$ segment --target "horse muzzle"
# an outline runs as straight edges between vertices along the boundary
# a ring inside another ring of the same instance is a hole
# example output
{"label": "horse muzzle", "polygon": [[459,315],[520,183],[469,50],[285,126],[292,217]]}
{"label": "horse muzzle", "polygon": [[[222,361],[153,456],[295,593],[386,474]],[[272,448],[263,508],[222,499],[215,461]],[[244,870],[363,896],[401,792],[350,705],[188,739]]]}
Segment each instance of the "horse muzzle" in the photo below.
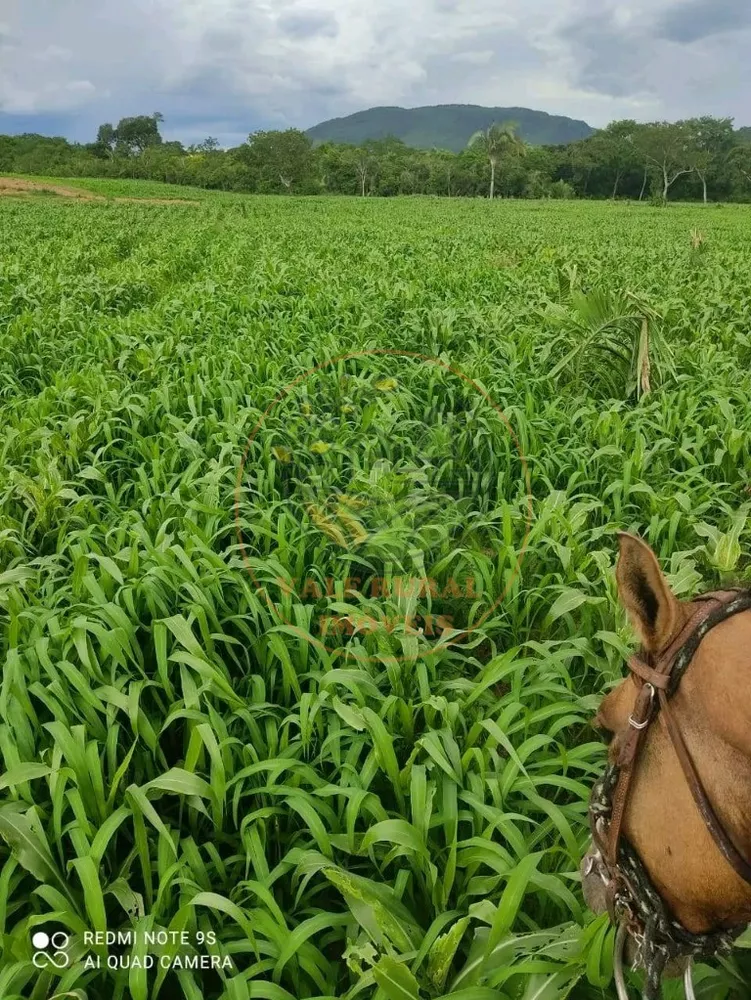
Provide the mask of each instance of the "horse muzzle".
{"label": "horse muzzle", "polygon": [[[587,906],[593,913],[599,915],[609,911],[608,892],[608,877],[604,868],[601,852],[592,844],[581,862],[580,869],[583,896]],[[631,935],[625,932],[624,925],[616,946],[619,953],[616,964],[621,964],[624,960],[630,966],[637,960],[639,951],[637,943]],[[693,997],[693,992],[689,992],[690,988],[690,978],[688,978],[689,960],[681,958],[669,962],[664,971],[665,978],[685,978],[687,999]]]}
{"label": "horse muzzle", "polygon": [[592,845],[581,862],[580,871],[583,895],[588,908],[597,915],[608,912],[607,879],[603,874],[601,853]]}

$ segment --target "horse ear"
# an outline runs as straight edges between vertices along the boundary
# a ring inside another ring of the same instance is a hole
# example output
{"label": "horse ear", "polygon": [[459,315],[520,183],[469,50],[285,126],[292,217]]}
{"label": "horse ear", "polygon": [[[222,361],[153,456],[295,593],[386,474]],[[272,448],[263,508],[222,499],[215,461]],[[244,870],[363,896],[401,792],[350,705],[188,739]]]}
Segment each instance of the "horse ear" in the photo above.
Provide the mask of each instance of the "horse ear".
{"label": "horse ear", "polygon": [[654,552],[642,539],[627,533],[619,533],[620,552],[616,572],[619,597],[640,637],[647,652],[657,654],[666,647],[676,631],[680,617],[680,605],[665,579]]}

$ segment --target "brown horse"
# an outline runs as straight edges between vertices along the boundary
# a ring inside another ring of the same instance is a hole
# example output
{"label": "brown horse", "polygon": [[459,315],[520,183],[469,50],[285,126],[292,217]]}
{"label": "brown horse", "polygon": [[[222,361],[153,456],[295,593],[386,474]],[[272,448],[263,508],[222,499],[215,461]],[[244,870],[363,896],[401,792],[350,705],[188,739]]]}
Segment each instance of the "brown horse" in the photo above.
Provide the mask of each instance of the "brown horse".
{"label": "brown horse", "polygon": [[[651,883],[671,915],[691,934],[705,934],[751,922],[751,887],[723,856],[696,804],[666,725],[665,712],[659,712],[648,728],[633,723],[644,679],[631,675],[603,699],[594,724],[611,734],[609,761],[616,762],[633,730],[645,729],[634,765],[620,831],[639,857]],[[715,814],[740,855],[751,859],[751,614],[747,609],[715,624],[700,641],[670,702],[670,716],[676,721]],[[617,578],[619,598],[642,642],[642,660],[654,664],[702,613],[697,602],[680,600],[673,594],[649,545],[633,535],[621,534]],[[598,873],[594,848],[582,864],[583,888],[588,905],[597,913],[607,908],[601,869]]]}

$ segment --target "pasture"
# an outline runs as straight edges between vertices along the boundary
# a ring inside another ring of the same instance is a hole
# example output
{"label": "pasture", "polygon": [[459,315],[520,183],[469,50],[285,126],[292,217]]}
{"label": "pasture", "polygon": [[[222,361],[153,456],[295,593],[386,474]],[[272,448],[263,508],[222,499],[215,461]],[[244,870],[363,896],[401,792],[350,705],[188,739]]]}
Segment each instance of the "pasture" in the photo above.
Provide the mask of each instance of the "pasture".
{"label": "pasture", "polygon": [[[679,596],[751,574],[751,265],[748,208],[611,204],[211,196],[202,191],[197,205],[134,204],[48,196],[0,198],[0,997],[213,1000],[336,998],[371,1000],[590,1000],[611,996],[612,931],[583,908],[577,868],[589,838],[585,803],[606,751],[588,722],[633,642],[612,579],[618,530],[632,530],[651,542]],[[699,995],[714,1000],[749,995],[740,951],[726,966],[698,971]],[[31,936],[41,929],[70,935],[65,968],[36,967]],[[170,933],[151,947],[84,945],[84,932]],[[158,186],[96,183],[96,195],[159,197]],[[185,957],[230,959],[197,969]],[[126,959],[152,953],[152,969]]]}

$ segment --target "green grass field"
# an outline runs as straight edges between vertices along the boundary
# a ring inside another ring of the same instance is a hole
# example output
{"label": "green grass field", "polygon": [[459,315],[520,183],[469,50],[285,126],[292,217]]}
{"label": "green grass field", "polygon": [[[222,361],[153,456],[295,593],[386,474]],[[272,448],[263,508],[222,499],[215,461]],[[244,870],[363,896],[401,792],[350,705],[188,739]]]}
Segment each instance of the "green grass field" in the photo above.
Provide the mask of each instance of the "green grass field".
{"label": "green grass field", "polygon": [[[580,1000],[611,997],[611,930],[582,907],[577,867],[588,840],[586,801],[606,754],[589,722],[602,692],[619,677],[632,638],[615,600],[616,531],[639,531],[659,553],[679,595],[749,573],[751,454],[751,209],[558,203],[206,197],[191,212],[164,206],[0,198],[0,754],[0,997],[225,1000],[310,998]],[[742,952],[724,967],[698,970],[698,995],[709,1000],[749,995]],[[86,946],[83,934],[103,931],[184,932],[188,941],[143,947]],[[68,933],[67,968],[36,968],[30,936],[41,929]],[[153,954],[155,968],[108,966],[107,956]],[[215,954],[230,965],[213,969],[185,968],[184,957]]]}
{"label": "green grass field", "polygon": [[101,197],[114,198],[208,200],[215,202],[238,200],[244,196],[226,192],[212,192],[205,189],[186,185],[167,184],[153,181],[124,179],[118,180],[95,178],[70,178],[43,176],[24,177],[23,175],[9,174],[4,176],[28,180],[34,184],[56,186],[78,189]]}

